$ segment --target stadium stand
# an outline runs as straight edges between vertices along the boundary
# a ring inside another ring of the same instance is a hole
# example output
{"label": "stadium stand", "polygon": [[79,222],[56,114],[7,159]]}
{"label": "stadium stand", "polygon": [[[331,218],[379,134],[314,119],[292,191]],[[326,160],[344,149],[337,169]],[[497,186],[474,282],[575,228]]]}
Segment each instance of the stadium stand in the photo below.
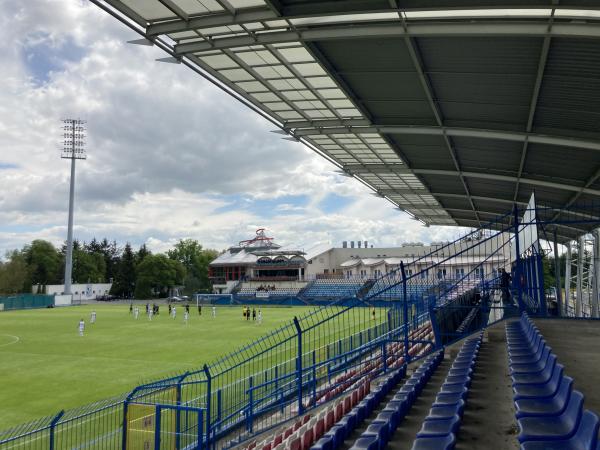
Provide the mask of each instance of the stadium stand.
{"label": "stadium stand", "polygon": [[507,344],[509,349],[511,374],[519,433],[518,438],[523,450],[559,449],[563,450],[588,449],[596,449],[598,445],[599,418],[595,413],[583,408],[584,397],[582,393],[573,389],[573,379],[564,375],[564,367],[557,362],[557,358],[537,328],[525,313],[520,320],[506,324]]}
{"label": "stadium stand", "polygon": [[360,290],[367,280],[359,279],[317,279],[312,282],[300,293],[303,298],[339,298],[355,296]]}

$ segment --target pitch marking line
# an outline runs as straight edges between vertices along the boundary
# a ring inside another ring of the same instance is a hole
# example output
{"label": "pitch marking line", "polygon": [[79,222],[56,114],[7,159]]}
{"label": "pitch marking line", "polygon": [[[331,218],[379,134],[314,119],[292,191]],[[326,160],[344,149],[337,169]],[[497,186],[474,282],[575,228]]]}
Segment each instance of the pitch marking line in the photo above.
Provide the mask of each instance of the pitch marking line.
{"label": "pitch marking line", "polygon": [[20,340],[21,339],[17,336],[6,334],[2,334],[1,336],[6,336],[11,338],[14,339],[10,342],[2,344],[0,344],[0,347],[2,347],[15,344],[19,342]]}

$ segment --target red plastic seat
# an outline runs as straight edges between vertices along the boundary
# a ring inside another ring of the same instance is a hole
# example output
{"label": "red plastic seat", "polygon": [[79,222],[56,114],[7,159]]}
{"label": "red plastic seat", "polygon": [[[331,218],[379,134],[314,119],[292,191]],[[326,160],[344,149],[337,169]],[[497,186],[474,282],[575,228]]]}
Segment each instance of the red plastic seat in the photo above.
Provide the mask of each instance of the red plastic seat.
{"label": "red plastic seat", "polygon": [[359,400],[363,400],[361,399],[364,398],[365,393],[365,389],[364,384],[361,384],[358,389],[358,392]]}
{"label": "red plastic seat", "polygon": [[341,401],[337,403],[335,410],[335,422],[339,421],[343,416],[344,414],[344,409],[343,402]]}
{"label": "red plastic seat", "polygon": [[293,432],[293,428],[289,428],[285,430],[283,437],[284,440],[291,436]]}
{"label": "red plastic seat", "polygon": [[293,431],[297,431],[302,425],[302,421],[300,420],[299,420],[294,424],[293,429]]}
{"label": "red plastic seat", "polygon": [[274,439],[272,445],[274,447],[280,444],[283,440],[283,436],[280,434],[278,434]]}
{"label": "red plastic seat", "polygon": [[325,425],[326,430],[328,430],[332,427],[335,422],[335,416],[334,411],[329,411],[326,416]]}
{"label": "red plastic seat", "polygon": [[325,432],[325,423],[324,419],[319,419],[316,423],[313,430],[314,434],[314,439],[315,441],[319,439]]}
{"label": "red plastic seat", "polygon": [[308,428],[305,432],[302,437],[302,450],[309,450],[312,445],[314,441],[314,435],[313,430],[312,428]]}
{"label": "red plastic seat", "polygon": [[271,450],[271,444],[270,442],[268,443],[267,444],[263,446],[262,450]]}
{"label": "red plastic seat", "polygon": [[344,398],[344,404],[343,402],[344,408],[344,414],[348,413],[351,410],[352,406],[351,402],[351,398],[349,396]]}
{"label": "red plastic seat", "polygon": [[302,420],[302,425],[303,425],[307,423],[308,423],[311,417],[311,416],[312,415],[308,414],[304,416]]}
{"label": "red plastic seat", "polygon": [[357,404],[358,404],[359,399],[358,398],[358,392],[357,390],[353,390],[351,396],[351,406],[353,407]]}
{"label": "red plastic seat", "polygon": [[291,441],[289,445],[289,450],[301,450],[301,439],[298,437],[292,440]]}

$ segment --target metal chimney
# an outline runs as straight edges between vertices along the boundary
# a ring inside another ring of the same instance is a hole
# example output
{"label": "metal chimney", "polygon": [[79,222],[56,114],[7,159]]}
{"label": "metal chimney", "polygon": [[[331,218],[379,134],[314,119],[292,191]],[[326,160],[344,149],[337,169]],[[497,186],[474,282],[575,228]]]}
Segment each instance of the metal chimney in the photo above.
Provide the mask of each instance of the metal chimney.
{"label": "metal chimney", "polygon": [[347,248],[348,246],[348,245],[347,241],[343,241],[342,246],[342,248]]}
{"label": "metal chimney", "polygon": [[368,248],[368,241],[364,241],[364,248]]}
{"label": "metal chimney", "polygon": [[354,241],[350,241],[351,248],[354,248],[355,244]]}
{"label": "metal chimney", "polygon": [[358,248],[361,248],[362,242],[363,241],[357,241]]}

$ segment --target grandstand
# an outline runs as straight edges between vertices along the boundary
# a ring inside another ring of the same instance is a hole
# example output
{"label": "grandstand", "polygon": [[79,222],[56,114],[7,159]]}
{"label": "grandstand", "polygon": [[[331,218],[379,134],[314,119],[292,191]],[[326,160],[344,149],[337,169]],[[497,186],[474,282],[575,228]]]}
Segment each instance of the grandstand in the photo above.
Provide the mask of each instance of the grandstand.
{"label": "grandstand", "polygon": [[[235,269],[211,274],[232,292],[257,293],[260,286],[242,286],[244,277],[263,283],[304,282],[297,296],[338,297],[332,304],[320,307],[254,342],[201,368],[138,386],[125,397],[0,433],[0,449],[114,449],[123,450],[217,448],[317,450],[452,449],[598,449],[600,403],[595,378],[599,339],[600,221],[600,83],[600,5],[590,0],[473,0],[383,1],[241,0],[189,2],[174,0],[90,0],[151,43],[257,112],[290,139],[300,141],[424,225],[454,225],[470,227],[461,238],[406,255],[372,254],[377,249],[343,249],[345,269],[311,280],[301,266],[323,268],[329,255],[277,248],[263,235],[226,254]],[[555,257],[555,286],[547,286],[544,260],[565,253],[564,272]],[[591,259],[585,252],[590,233],[594,235]],[[571,259],[577,260],[576,277],[571,276]]]}

